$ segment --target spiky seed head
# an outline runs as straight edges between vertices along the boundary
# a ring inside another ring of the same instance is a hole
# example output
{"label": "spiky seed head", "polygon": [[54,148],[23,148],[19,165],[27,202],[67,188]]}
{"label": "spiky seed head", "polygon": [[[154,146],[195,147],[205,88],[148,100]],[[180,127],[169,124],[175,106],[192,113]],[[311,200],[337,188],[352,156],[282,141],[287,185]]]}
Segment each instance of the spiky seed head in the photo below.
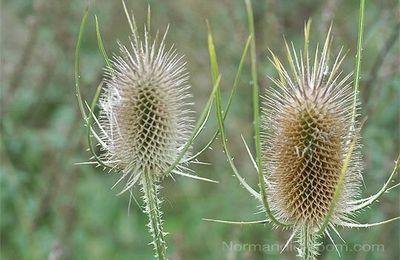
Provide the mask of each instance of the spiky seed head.
{"label": "spiky seed head", "polygon": [[157,38],[151,43],[145,27],[144,40],[140,39],[135,29],[129,43],[129,48],[119,43],[119,54],[115,55],[111,61],[112,68],[106,69],[105,76],[106,87],[100,98],[100,123],[103,133],[100,137],[106,147],[104,156],[106,162],[122,172],[128,181],[125,190],[131,186],[138,180],[141,173],[149,170],[157,181],[164,176],[165,171],[177,158],[179,153],[186,143],[192,128],[191,105],[187,100],[191,97],[188,93],[189,86],[188,77],[182,57],[177,55],[176,50],[172,47],[167,50],[164,42],[167,31],[159,44]]}
{"label": "spiky seed head", "polygon": [[[272,207],[279,219],[287,223],[295,224],[305,224],[310,227],[317,227],[328,213],[339,178],[340,173],[355,129],[352,123],[352,114],[354,94],[349,79],[351,74],[343,76],[340,66],[344,58],[341,51],[330,63],[331,36],[329,30],[321,52],[317,47],[312,61],[309,52],[309,22],[305,27],[305,37],[304,52],[297,53],[292,43],[290,48],[285,41],[288,63],[290,69],[286,69],[281,61],[272,53],[272,61],[279,74],[279,79],[270,79],[276,84],[278,88],[268,88],[265,98],[263,113],[263,155],[268,192]],[[358,195],[361,173],[359,149],[358,143],[345,175],[344,186],[332,219],[338,221],[347,214],[346,208],[348,200]]]}

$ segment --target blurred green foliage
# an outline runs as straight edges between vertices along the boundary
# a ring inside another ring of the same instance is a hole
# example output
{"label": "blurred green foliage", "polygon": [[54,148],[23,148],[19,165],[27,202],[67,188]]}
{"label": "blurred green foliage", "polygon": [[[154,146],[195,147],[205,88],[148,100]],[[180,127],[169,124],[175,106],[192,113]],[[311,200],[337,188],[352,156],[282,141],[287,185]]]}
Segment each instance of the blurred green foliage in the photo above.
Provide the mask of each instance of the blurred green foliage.
{"label": "blurred green foliage", "polygon": [[[74,95],[73,56],[76,38],[87,1],[4,0],[1,7],[1,137],[0,141],[1,159],[0,185],[1,191],[1,259],[152,259],[153,252],[148,243],[150,239],[146,228],[147,218],[134,202],[128,215],[128,195],[115,196],[119,189],[109,189],[119,177],[89,166],[77,166],[73,163],[88,161],[83,124]],[[295,251],[280,254],[278,250],[238,250],[240,245],[251,244],[261,245],[284,244],[290,235],[288,231],[275,230],[268,226],[232,226],[201,221],[203,217],[233,220],[249,220],[262,219],[264,215],[259,213],[259,206],[237,182],[227,164],[219,141],[200,158],[212,166],[192,166],[199,175],[219,180],[218,185],[180,178],[166,180],[162,189],[165,226],[171,259],[294,259]],[[400,21],[398,1],[367,1],[364,51],[361,82],[362,116],[369,116],[363,131],[363,151],[365,166],[363,196],[371,194],[380,188],[391,170],[399,149],[399,127],[400,67],[398,38]],[[164,31],[167,23],[171,26],[167,41],[186,56],[197,111],[201,110],[212,85],[208,63],[205,19],[208,19],[213,29],[222,78],[222,93],[227,97],[247,34],[244,3],[240,0],[180,0],[172,1],[150,0],[153,27]],[[269,48],[279,55],[283,54],[283,35],[301,47],[304,21],[313,17],[312,38],[314,43],[322,40],[333,19],[334,46],[338,50],[342,44],[349,52],[344,65],[345,72],[353,69],[357,35],[358,1],[330,0],[326,1],[310,0],[301,1],[253,0],[258,54],[261,92],[271,84],[266,75],[276,75],[267,57]],[[90,1],[91,16],[81,51],[82,71],[82,86],[86,97],[90,98],[102,76],[103,63],[96,43],[93,13],[99,16],[105,44],[109,54],[116,50],[118,40],[125,44],[128,40],[129,30],[120,1]],[[399,221],[386,225],[363,230],[338,229],[350,248],[341,251],[342,259],[399,259]],[[249,66],[246,66],[238,96],[234,101],[227,125],[229,140],[236,162],[246,179],[256,187],[257,179],[241,140],[240,135],[251,141],[251,95]],[[356,218],[361,222],[375,222],[399,215],[399,189],[392,191]],[[134,13],[139,24],[145,21],[147,1],[127,1],[128,6]],[[195,150],[205,144],[217,123],[213,119],[195,146]],[[337,259],[339,255],[333,250],[324,250],[321,259]],[[383,245],[385,250],[368,250],[373,244]],[[351,250],[352,245],[362,245],[365,250]],[[231,243],[237,246],[230,250],[226,247]],[[140,195],[136,190],[135,195],[140,200]],[[325,245],[332,243],[326,238]]]}

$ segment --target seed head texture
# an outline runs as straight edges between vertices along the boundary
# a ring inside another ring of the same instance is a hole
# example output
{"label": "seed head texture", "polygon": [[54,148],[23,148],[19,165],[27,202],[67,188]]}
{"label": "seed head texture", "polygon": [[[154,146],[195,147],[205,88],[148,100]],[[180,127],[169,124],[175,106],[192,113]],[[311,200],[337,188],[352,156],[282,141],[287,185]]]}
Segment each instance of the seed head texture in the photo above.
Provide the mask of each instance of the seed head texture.
{"label": "seed head texture", "polygon": [[129,43],[129,49],[120,43],[120,53],[114,56],[111,62],[113,68],[106,69],[105,76],[106,87],[100,99],[100,124],[103,129],[103,133],[100,137],[106,147],[104,155],[105,159],[128,178],[127,186],[133,185],[141,173],[148,171],[155,175],[155,179],[162,178],[165,171],[176,159],[180,151],[186,143],[192,128],[191,110],[188,77],[182,57],[178,56],[173,48],[167,50],[164,42],[166,33],[158,45],[157,39],[150,43],[150,37],[145,29],[143,41],[134,31]]}
{"label": "seed head texture", "polygon": [[[354,129],[352,123],[352,107],[354,95],[349,79],[351,75],[343,76],[340,67],[344,57],[341,50],[330,66],[331,37],[329,32],[321,52],[317,46],[313,60],[309,56],[308,36],[309,32],[306,26],[304,52],[297,53],[293,45],[291,49],[286,42],[287,57],[290,70],[286,69],[273,53],[272,60],[280,76],[278,80],[272,79],[278,87],[268,88],[264,101],[263,118],[262,122],[263,130],[262,142],[263,148],[263,155],[268,192],[272,207],[279,219],[287,223],[296,224],[305,224],[311,227],[317,227],[328,213],[339,180],[339,176],[353,135]],[[353,153],[345,177],[343,189],[331,221],[345,217],[347,201],[357,196],[361,179],[361,171],[359,149],[359,143]]]}

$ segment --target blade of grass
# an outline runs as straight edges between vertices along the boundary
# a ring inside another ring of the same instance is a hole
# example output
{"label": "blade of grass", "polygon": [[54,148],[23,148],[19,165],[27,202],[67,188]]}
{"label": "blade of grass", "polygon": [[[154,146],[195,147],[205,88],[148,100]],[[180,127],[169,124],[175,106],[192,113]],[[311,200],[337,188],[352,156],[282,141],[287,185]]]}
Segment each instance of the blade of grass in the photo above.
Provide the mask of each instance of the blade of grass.
{"label": "blade of grass", "polygon": [[250,0],[245,0],[245,2],[248,20],[248,28],[249,32],[252,37],[250,48],[251,69],[252,85],[253,112],[253,121],[255,132],[256,163],[258,167],[259,187],[262,200],[267,216],[271,219],[273,223],[280,225],[287,225],[282,223],[275,218],[272,213],[267,199],[266,189],[265,182],[263,174],[263,167],[262,162],[260,130],[259,93],[258,80],[257,71],[256,50],[255,39],[254,20],[252,6]]}
{"label": "blade of grass", "polygon": [[170,165],[170,166],[166,171],[164,174],[167,175],[180,163],[185,154],[193,143],[194,137],[198,135],[200,131],[204,128],[205,121],[207,121],[208,116],[210,108],[212,105],[215,95],[219,88],[220,78],[219,76],[216,82],[213,86],[213,88],[210,95],[208,99],[205,107],[203,110],[189,139],[185,146],[182,149],[174,163]]}
{"label": "blade of grass", "polygon": [[[98,156],[95,151],[91,137],[92,125],[93,121],[93,117],[92,113],[98,100],[100,94],[102,83],[100,83],[97,89],[94,97],[92,101],[91,107],[88,115],[86,115],[83,98],[82,99],[80,88],[80,50],[82,42],[84,31],[86,25],[88,14],[88,9],[86,9],[83,17],[81,23],[76,46],[75,53],[75,82],[76,94],[81,114],[86,124],[87,130],[87,139],[90,151],[92,155],[98,163],[102,166],[106,168],[111,168],[104,163]],[[102,43],[98,25],[97,16],[96,19],[96,29],[98,40],[100,50],[103,55],[103,57],[107,57]]]}
{"label": "blade of grass", "polygon": [[[238,67],[235,77],[235,78],[230,94],[227,104],[225,108],[225,112],[223,116],[223,120],[225,121],[232,102],[234,96],[235,96],[240,80],[242,71],[247,54],[251,38],[251,36],[249,36],[243,49],[241,58]],[[187,161],[191,161],[198,157],[201,154],[212,145],[219,133],[219,129],[218,129],[214,132],[213,136],[207,144],[195,154],[186,160]],[[211,33],[211,31],[208,32]]]}
{"label": "blade of grass", "polygon": [[212,80],[214,84],[219,75],[218,63],[217,60],[214,42],[213,40],[212,33],[210,26],[207,20],[206,21],[206,22],[208,30],[208,38],[207,36],[208,49],[210,58],[210,62],[212,79]]}
{"label": "blade of grass", "polygon": [[[207,39],[209,55],[210,59],[210,65],[212,80],[212,84],[215,84],[218,77],[220,76],[219,71],[217,59],[214,42],[213,39],[210,26],[207,20],[206,20],[208,31],[208,35]],[[217,101],[221,99],[221,92],[219,87],[215,94],[215,100],[214,98],[215,105]]]}
{"label": "blade of grass", "polygon": [[96,34],[96,36],[98,44],[99,50],[102,56],[105,63],[109,69],[112,69],[112,67],[109,60],[108,56],[105,50],[101,35],[100,28],[98,20],[97,15],[95,15]]}
{"label": "blade of grass", "polygon": [[362,48],[363,40],[364,24],[365,4],[365,0],[360,0],[359,14],[358,29],[357,54],[356,52],[355,63],[355,71],[354,88],[354,92],[352,118],[352,122],[353,130],[355,127],[354,125],[355,121],[356,113],[357,101],[359,89],[359,85],[361,66]]}
{"label": "blade of grass", "polygon": [[245,180],[239,173],[233,161],[230,151],[228,147],[223,118],[221,104],[221,98],[216,96],[216,104],[217,118],[219,127],[219,131],[221,134],[221,138],[223,146],[223,149],[230,165],[235,175],[238,179],[240,183],[250,194],[256,198],[256,199],[261,201],[260,194],[255,191]]}
{"label": "blade of grass", "polygon": [[[96,153],[94,147],[92,140],[92,135],[91,135],[94,112],[97,103],[99,98],[102,87],[103,82],[101,82],[98,87],[95,94],[90,107],[92,113],[89,114],[88,119],[87,138],[90,151],[97,162],[103,167],[110,169],[112,169],[112,167],[104,163],[99,157]],[[102,56],[103,60],[107,67],[112,73],[113,70],[111,65],[106,51],[104,47],[97,15],[95,15],[96,36],[99,50]]]}
{"label": "blade of grass", "polygon": [[[228,159],[230,165],[236,176],[239,180],[242,185],[255,197],[259,200],[259,194],[246,183],[243,177],[239,174],[230,154],[226,140],[224,128],[224,117],[222,109],[222,104],[221,98],[220,91],[217,91],[215,95],[216,114],[219,126],[219,133],[220,131],[223,147],[223,148]],[[212,79],[213,83],[215,82],[218,75],[218,65],[216,53],[212,35],[210,27],[207,22],[208,30],[208,44],[210,63]]]}
{"label": "blade of grass", "polygon": [[87,8],[84,13],[81,23],[80,28],[78,35],[78,38],[75,50],[74,72],[75,82],[75,88],[78,104],[82,118],[86,121],[86,113],[84,107],[83,100],[81,95],[80,86],[80,51],[83,35],[87,20],[88,14],[88,8]]}

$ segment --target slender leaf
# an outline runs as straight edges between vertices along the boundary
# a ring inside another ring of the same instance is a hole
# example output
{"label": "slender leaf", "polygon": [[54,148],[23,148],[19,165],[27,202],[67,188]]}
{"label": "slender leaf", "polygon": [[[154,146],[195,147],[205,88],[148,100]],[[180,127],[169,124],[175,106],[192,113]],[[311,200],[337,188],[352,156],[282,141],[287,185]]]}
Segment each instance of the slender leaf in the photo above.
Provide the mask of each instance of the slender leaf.
{"label": "slender leaf", "polygon": [[263,204],[266,211],[267,216],[276,224],[281,225],[286,225],[282,223],[275,218],[272,213],[267,199],[266,188],[263,172],[261,148],[260,125],[260,114],[259,95],[259,91],[257,71],[256,50],[255,39],[254,20],[252,6],[250,0],[245,0],[246,8],[248,19],[248,28],[249,32],[252,37],[250,48],[251,67],[252,87],[253,111],[253,121],[255,132],[256,162],[258,166],[258,172],[260,192]]}
{"label": "slender leaf", "polygon": [[83,35],[87,20],[89,10],[87,8],[84,13],[84,15],[82,19],[78,36],[78,38],[75,50],[75,62],[74,66],[75,86],[77,99],[80,111],[83,118],[86,122],[86,113],[84,107],[84,103],[81,95],[80,86],[80,51]]}
{"label": "slender leaf", "polygon": [[353,106],[352,119],[352,125],[354,126],[356,114],[357,101],[358,97],[359,85],[361,66],[362,47],[363,41],[364,24],[365,4],[365,0],[360,0],[359,14],[358,31],[357,51],[355,59],[355,69],[354,90]]}
{"label": "slender leaf", "polygon": [[[241,58],[238,67],[235,78],[229,98],[227,104],[225,108],[225,112],[223,115],[224,122],[226,118],[230,109],[231,104],[234,96],[235,96],[240,80],[242,71],[247,54],[249,46],[251,40],[251,36],[249,36],[243,49]],[[214,132],[213,136],[207,144],[199,151],[186,161],[190,161],[196,158],[207,149],[210,147],[215,140],[219,133],[219,128]]]}
{"label": "slender leaf", "polygon": [[99,50],[102,56],[105,63],[109,69],[112,69],[112,67],[109,60],[108,56],[105,50],[101,35],[100,28],[98,20],[97,15],[95,15],[96,32],[96,36],[98,44]]}
{"label": "slender leaf", "polygon": [[180,163],[185,154],[193,143],[194,137],[198,135],[200,131],[202,131],[204,124],[207,120],[210,108],[212,105],[215,95],[219,88],[220,79],[219,77],[217,81],[214,85],[205,107],[203,110],[189,139],[185,146],[182,149],[179,154],[174,163],[171,164],[164,174],[167,175]]}

